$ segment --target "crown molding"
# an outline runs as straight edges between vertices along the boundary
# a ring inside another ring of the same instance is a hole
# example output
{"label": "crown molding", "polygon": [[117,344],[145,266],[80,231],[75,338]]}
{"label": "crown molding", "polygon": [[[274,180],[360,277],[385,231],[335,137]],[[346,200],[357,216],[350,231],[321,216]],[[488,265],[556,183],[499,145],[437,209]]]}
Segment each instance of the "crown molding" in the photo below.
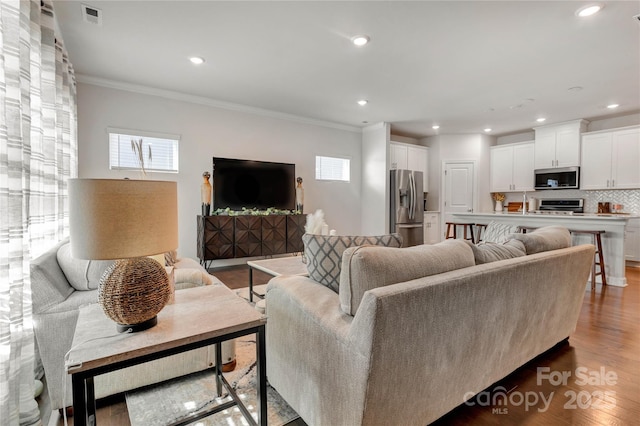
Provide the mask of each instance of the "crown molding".
{"label": "crown molding", "polygon": [[283,120],[329,128],[358,133],[362,133],[362,129],[358,127],[327,121],[319,120],[306,117],[283,113],[270,110],[233,103],[216,100],[211,98],[188,94],[146,86],[116,81],[80,74],[76,74],[76,81],[81,83],[113,89],[154,96],[217,108],[262,116]]}

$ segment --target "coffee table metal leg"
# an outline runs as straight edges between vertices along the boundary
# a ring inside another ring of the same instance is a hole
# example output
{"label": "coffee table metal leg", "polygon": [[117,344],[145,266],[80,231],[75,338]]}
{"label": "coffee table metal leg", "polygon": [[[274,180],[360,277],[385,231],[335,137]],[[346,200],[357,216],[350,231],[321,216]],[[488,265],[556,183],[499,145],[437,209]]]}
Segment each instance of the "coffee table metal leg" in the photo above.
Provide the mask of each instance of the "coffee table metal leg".
{"label": "coffee table metal leg", "polygon": [[257,386],[257,401],[259,405],[258,412],[258,424],[262,426],[267,426],[267,401],[266,358],[266,343],[265,336],[266,328],[263,324],[258,330],[256,342],[256,357],[257,361],[256,366],[257,377],[258,381]]}
{"label": "coffee table metal leg", "polygon": [[253,269],[250,265],[249,267],[249,301],[252,302],[253,302]]}

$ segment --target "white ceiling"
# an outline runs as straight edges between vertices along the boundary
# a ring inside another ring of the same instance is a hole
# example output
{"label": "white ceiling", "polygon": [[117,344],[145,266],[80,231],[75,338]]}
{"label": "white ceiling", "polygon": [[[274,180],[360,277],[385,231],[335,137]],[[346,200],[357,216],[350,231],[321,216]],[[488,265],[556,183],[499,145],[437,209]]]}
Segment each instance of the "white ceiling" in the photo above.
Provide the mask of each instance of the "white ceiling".
{"label": "white ceiling", "polygon": [[[589,2],[577,1],[390,1],[318,2],[168,1],[87,1],[83,3],[102,10],[102,26],[83,22],[81,2],[56,0],[54,7],[65,44],[80,81],[114,82],[156,88],[209,99],[355,127],[383,121],[391,122],[393,134],[418,137],[433,135],[432,124],[440,124],[439,133],[478,133],[490,126],[497,135],[527,130],[540,124],[534,120],[543,115],[549,124],[579,118],[593,119],[613,114],[605,105],[619,103],[616,114],[640,111],[640,22],[632,16],[640,14],[640,1],[605,1],[603,11],[589,18],[577,18],[574,11]],[[356,34],[368,34],[372,42],[359,49],[349,41]],[[202,66],[193,66],[186,58],[196,55],[207,59]],[[355,101],[368,98],[369,104],[361,108]],[[578,85],[583,90],[567,90]]]}

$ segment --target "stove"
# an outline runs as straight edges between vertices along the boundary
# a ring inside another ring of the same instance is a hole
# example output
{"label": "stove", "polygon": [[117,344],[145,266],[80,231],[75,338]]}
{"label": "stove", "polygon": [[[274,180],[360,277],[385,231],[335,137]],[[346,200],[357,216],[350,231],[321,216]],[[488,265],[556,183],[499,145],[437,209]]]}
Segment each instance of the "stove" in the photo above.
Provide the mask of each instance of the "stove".
{"label": "stove", "polygon": [[571,215],[575,213],[584,213],[584,199],[540,199],[539,209],[535,211],[535,214],[564,215]]}

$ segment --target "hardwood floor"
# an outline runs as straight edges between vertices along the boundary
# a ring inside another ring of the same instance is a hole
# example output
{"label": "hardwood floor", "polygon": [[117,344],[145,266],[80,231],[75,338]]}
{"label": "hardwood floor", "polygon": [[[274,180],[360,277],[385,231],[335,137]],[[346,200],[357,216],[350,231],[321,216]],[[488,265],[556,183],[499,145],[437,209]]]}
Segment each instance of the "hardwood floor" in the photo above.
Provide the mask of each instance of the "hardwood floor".
{"label": "hardwood floor", "polygon": [[[583,306],[576,330],[569,340],[535,359],[488,389],[495,390],[501,385],[509,393],[505,404],[501,400],[492,406],[468,406],[463,404],[436,422],[435,425],[570,425],[622,425],[637,424],[640,417],[640,320],[640,268],[626,268],[628,286],[624,288],[598,285],[595,291],[586,290]],[[115,397],[105,403],[99,403],[97,416],[100,426],[115,426],[130,425],[123,397]],[[248,287],[248,267],[242,266],[212,271],[219,279],[232,288]],[[266,283],[271,277],[256,270],[254,284]],[[49,426],[63,426],[61,417],[54,411]],[[564,383],[553,382],[559,375],[572,373]],[[546,368],[547,375],[537,373],[539,368]],[[295,426],[304,426],[304,422],[298,421]],[[527,397],[531,405],[526,405]],[[71,416],[69,424],[73,425]]]}

